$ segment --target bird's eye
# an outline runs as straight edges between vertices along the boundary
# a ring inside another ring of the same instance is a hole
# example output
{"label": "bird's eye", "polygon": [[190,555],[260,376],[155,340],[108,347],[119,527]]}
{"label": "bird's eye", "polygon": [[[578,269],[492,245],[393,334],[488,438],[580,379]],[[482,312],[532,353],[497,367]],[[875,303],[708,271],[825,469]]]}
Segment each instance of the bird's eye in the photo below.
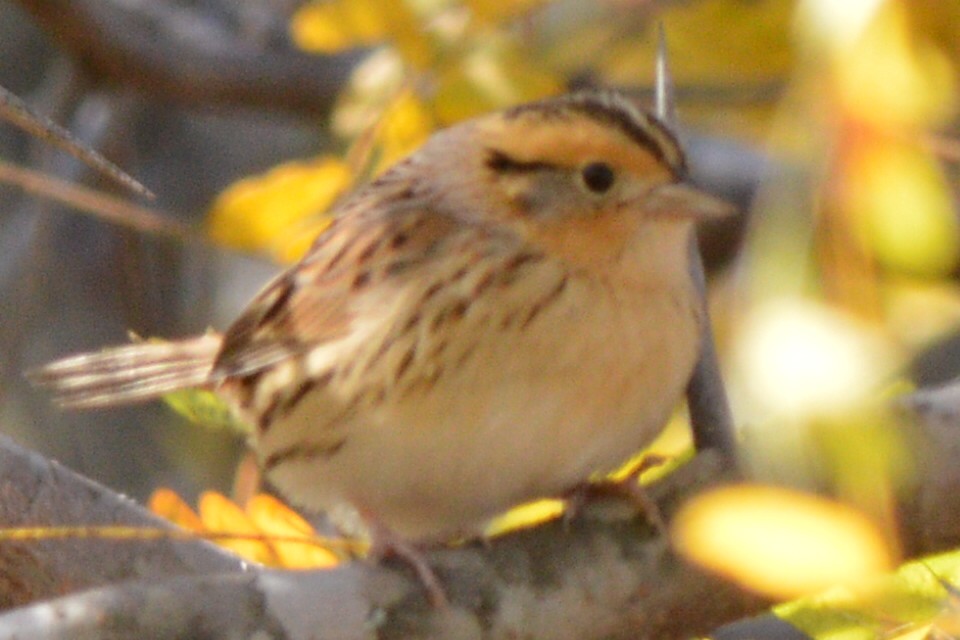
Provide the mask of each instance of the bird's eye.
{"label": "bird's eye", "polygon": [[606,163],[597,161],[586,164],[581,170],[581,175],[584,185],[592,192],[598,194],[602,194],[608,191],[612,186],[615,180],[615,175],[613,169]]}

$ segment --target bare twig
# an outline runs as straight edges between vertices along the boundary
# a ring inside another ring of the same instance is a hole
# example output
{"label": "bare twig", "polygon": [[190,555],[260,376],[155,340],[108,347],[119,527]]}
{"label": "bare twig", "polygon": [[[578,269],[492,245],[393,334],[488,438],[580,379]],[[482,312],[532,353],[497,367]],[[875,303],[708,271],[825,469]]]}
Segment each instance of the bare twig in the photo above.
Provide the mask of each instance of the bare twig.
{"label": "bare twig", "polygon": [[191,228],[157,212],[95,190],[73,184],[42,173],[16,166],[0,160],[0,181],[16,186],[33,195],[51,199],[83,211],[99,219],[135,229],[142,232],[156,233],[181,238],[186,238],[198,236]]}
{"label": "bare twig", "polygon": [[[717,357],[707,301],[705,272],[703,262],[696,239],[692,236],[689,249],[689,269],[696,286],[704,320],[700,338],[699,357],[687,389],[687,397],[694,442],[698,451],[712,448],[724,453],[731,461],[735,459],[736,447],[733,419],[726,394]],[[658,117],[673,129],[677,126],[674,85],[669,66],[665,31],[661,22],[658,28],[658,41],[654,103]]]}
{"label": "bare twig", "polygon": [[34,136],[56,146],[112,179],[119,184],[142,196],[152,199],[156,196],[151,191],[96,151],[75,138],[72,134],[44,116],[35,113],[17,96],[0,86],[0,117],[8,121]]}

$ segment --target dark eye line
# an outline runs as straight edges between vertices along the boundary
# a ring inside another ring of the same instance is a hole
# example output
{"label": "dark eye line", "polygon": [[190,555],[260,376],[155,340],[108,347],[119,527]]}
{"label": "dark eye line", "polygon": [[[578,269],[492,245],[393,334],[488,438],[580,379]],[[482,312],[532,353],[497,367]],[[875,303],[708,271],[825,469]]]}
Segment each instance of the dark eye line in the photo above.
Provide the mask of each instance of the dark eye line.
{"label": "dark eye line", "polygon": [[487,167],[496,172],[514,174],[529,173],[547,170],[558,170],[558,165],[553,164],[541,161],[522,161],[512,157],[500,150],[494,149],[490,149],[485,163]]}

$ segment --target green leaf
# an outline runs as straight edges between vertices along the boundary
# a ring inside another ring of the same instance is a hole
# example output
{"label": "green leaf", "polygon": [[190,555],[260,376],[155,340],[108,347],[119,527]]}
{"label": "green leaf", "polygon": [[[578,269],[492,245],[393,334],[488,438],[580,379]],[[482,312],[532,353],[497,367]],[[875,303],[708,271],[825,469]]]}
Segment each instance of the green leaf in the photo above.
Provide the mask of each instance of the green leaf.
{"label": "green leaf", "polygon": [[203,390],[191,389],[167,394],[163,398],[167,405],[177,413],[186,418],[191,422],[215,429],[226,429],[245,436],[252,432],[251,426],[238,420],[229,409],[225,402],[212,392]]}

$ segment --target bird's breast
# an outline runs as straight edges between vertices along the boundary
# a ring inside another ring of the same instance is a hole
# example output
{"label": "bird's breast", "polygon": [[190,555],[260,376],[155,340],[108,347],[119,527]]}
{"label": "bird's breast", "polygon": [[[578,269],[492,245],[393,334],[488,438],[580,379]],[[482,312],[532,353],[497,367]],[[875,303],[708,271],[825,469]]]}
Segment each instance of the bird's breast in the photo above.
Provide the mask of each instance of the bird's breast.
{"label": "bird's breast", "polygon": [[[274,481],[305,504],[324,507],[343,502],[375,514],[386,524],[408,537],[425,538],[474,531],[481,523],[516,503],[565,491],[596,471],[609,471],[656,437],[683,392],[695,360],[698,329],[692,288],[657,287],[634,290],[629,283],[586,278],[556,270],[542,270],[526,290],[510,286],[473,299],[469,305],[457,305],[455,297],[409,311],[418,315],[417,327],[387,343],[365,340],[360,355],[350,359],[354,370],[373,362],[375,368],[346,385],[331,383],[324,394],[310,397],[282,430],[308,442],[306,449],[323,455],[296,458],[275,470]],[[263,442],[270,447],[287,437],[269,435]],[[394,325],[403,324],[408,312],[398,308]]]}

